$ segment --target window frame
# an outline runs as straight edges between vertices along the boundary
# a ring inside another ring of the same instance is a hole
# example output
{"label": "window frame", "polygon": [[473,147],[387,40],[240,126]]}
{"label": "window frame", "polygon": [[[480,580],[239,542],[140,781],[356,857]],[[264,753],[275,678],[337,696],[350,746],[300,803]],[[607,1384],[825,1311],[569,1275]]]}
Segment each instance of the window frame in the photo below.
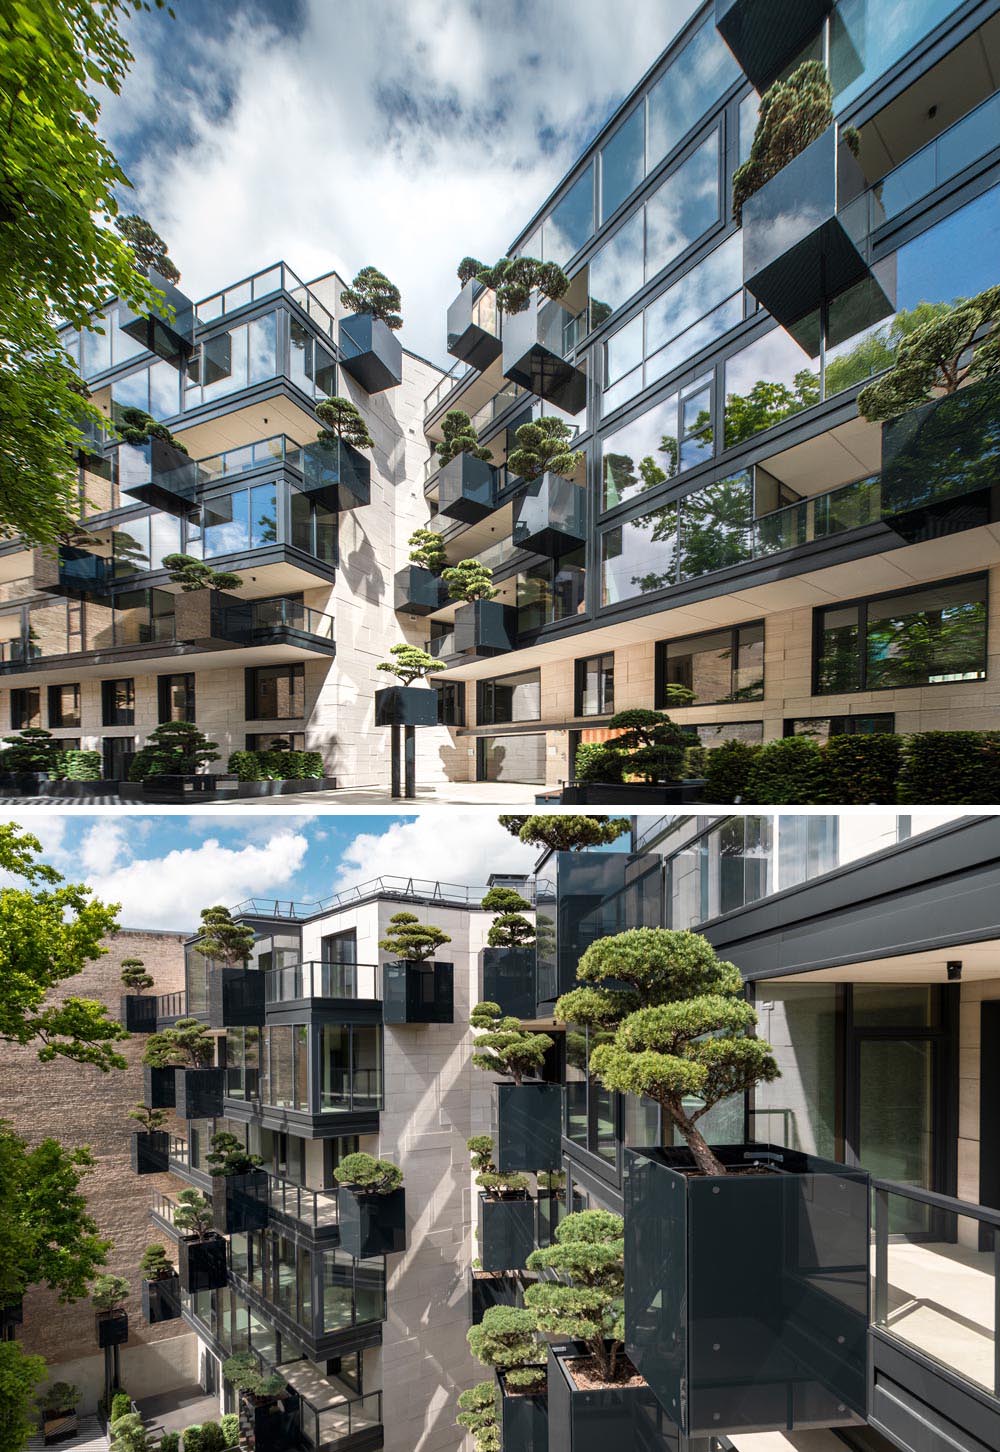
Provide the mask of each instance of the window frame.
{"label": "window frame", "polygon": [[[574,716],[586,719],[614,714],[615,674],[615,652],[611,650],[576,659],[574,665]],[[583,707],[586,684],[587,667],[597,662],[598,696],[598,708],[593,711],[584,711]],[[605,688],[607,666],[603,663],[610,662],[611,706],[607,706]]]}
{"label": "window frame", "polygon": [[[287,662],[280,665],[246,667],[244,680],[245,694],[245,721],[304,721],[306,715],[304,662]],[[286,671],[299,674],[302,684],[303,699],[302,704],[302,712],[285,716],[266,716],[258,713],[258,683],[260,672],[265,670],[270,671]]]}
{"label": "window frame", "polygon": [[[136,697],[134,677],[118,677],[101,680],[101,693],[102,727],[107,728],[135,726],[135,705]],[[112,708],[112,688],[120,683],[127,686],[128,704],[119,712],[118,707]]]}
{"label": "window frame", "polygon": [[[48,686],[47,691],[47,701],[48,723],[50,729],[81,729],[82,717],[81,689],[79,682],[67,682]],[[75,721],[67,721],[63,719],[64,713],[61,701],[61,693],[68,690],[74,692],[75,708]]]}
{"label": "window frame", "polygon": [[[11,730],[16,731],[40,728],[42,724],[42,695],[40,686],[33,687],[13,687],[10,692],[10,708]],[[15,719],[15,700],[19,703],[20,708]],[[30,709],[30,701],[33,696],[35,701],[34,711]],[[26,714],[23,706],[26,702],[29,708]]]}
{"label": "window frame", "polygon": [[[480,679],[476,683],[476,726],[517,726],[542,721],[541,694],[541,671],[539,667],[505,673],[505,675]],[[538,682],[538,714],[514,719],[498,721],[495,716],[495,687],[506,681],[535,675]],[[484,702],[488,693],[492,699],[491,715],[487,716],[484,710]]]}
{"label": "window frame", "polygon": [[[709,636],[718,635],[728,630],[730,637],[730,691],[728,699],[713,701],[696,700],[683,709],[699,709],[711,706],[742,705],[748,702],[764,702],[766,698],[766,654],[767,636],[766,617],[760,617],[752,620],[742,621],[730,627],[724,626],[676,638],[669,638],[656,641],[654,651],[654,708],[658,710],[667,709],[666,697],[668,652],[670,647],[684,646]],[[734,693],[741,631],[761,627],[764,654],[762,691],[759,696],[736,699]]]}
{"label": "window frame", "polygon": [[[166,724],[176,719],[191,723],[196,723],[196,676],[194,672],[178,672],[157,675],[157,704],[158,724]],[[184,682],[185,700],[184,716],[175,717],[170,714],[169,703],[171,684],[175,681]]]}

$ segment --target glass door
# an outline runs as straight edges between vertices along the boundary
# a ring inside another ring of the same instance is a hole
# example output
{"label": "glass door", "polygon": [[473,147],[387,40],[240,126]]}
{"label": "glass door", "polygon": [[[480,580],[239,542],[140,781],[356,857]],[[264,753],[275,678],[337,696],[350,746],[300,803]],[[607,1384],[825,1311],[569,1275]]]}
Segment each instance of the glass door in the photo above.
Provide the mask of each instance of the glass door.
{"label": "glass door", "polygon": [[[928,1039],[868,1038],[860,1035],[857,1045],[858,1083],[858,1130],[856,1146],[858,1160],[875,1177],[928,1189],[934,1188],[934,1043]],[[928,1233],[927,1208],[895,1196],[891,1200],[890,1234]]]}

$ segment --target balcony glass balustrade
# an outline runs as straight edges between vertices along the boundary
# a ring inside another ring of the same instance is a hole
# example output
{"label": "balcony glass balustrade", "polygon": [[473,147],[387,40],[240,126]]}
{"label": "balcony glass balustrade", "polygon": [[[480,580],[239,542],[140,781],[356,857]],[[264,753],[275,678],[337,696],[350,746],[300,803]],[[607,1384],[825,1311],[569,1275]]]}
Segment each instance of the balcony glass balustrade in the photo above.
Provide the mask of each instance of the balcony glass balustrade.
{"label": "balcony glass balustrade", "polygon": [[379,997],[378,986],[379,971],[377,965],[346,963],[331,963],[312,960],[266,970],[265,1003],[269,1005],[314,998],[375,1000]]}
{"label": "balcony glass balustrade", "polygon": [[881,220],[891,220],[991,152],[1000,144],[1000,92],[996,92],[929,143],[883,177],[867,194],[871,208],[870,226]]}
{"label": "balcony glass balustrade", "polygon": [[300,1398],[300,1430],[304,1443],[318,1452],[326,1452],[351,1439],[359,1438],[365,1432],[375,1432],[382,1424],[382,1391],[376,1391],[361,1396],[331,1401],[325,1404],[317,1404],[303,1397]]}
{"label": "balcony glass balustrade", "polygon": [[286,292],[324,334],[335,338],[336,322],[334,316],[318,300],[309,289],[285,263],[277,263],[246,278],[196,304],[196,321],[202,325],[216,321],[236,310],[280,292]]}

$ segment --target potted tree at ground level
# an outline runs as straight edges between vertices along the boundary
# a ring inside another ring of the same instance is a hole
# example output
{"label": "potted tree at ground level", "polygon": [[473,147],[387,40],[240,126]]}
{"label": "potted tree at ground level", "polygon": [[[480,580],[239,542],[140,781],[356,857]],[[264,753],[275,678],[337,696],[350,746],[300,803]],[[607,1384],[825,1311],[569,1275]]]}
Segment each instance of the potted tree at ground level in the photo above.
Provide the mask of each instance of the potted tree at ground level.
{"label": "potted tree at ground level", "polygon": [[561,1084],[525,1081],[525,1075],[539,1072],[554,1041],[549,1035],[525,1030],[518,1019],[503,1014],[498,1004],[486,1001],[475,1005],[469,1020],[476,1033],[472,1063],[480,1070],[508,1076],[512,1082],[495,1084],[496,1164],[501,1171],[557,1170],[561,1163],[562,1112],[563,1096]]}
{"label": "potted tree at ground level", "polygon": [[79,1429],[77,1410],[79,1399],[79,1390],[73,1383],[59,1380],[50,1384],[41,1394],[43,1439],[47,1446],[76,1435]]}
{"label": "potted tree at ground level", "polygon": [[366,1153],[357,1152],[345,1156],[334,1172],[338,1185],[338,1205],[341,1247],[356,1259],[404,1251],[406,1247],[405,1196],[402,1171],[390,1161],[376,1158]]}

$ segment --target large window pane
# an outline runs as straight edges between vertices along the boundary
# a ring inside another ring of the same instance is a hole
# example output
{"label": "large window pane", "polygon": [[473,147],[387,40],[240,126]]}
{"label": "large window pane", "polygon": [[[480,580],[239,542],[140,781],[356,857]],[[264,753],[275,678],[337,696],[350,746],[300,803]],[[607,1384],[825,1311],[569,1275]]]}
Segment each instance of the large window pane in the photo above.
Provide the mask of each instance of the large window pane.
{"label": "large window pane", "polygon": [[544,223],[543,236],[544,258],[564,265],[586,242],[594,231],[594,166],[592,162],[554,209]]}
{"label": "large window pane", "polygon": [[479,683],[477,715],[480,724],[504,724],[540,719],[540,671],[534,670]]}
{"label": "large window pane", "polygon": [[719,134],[717,129],[677,171],[668,177],[646,205],[646,242],[645,279],[649,280],[684,251],[718,220],[720,215],[719,160]]}
{"label": "large window pane", "polygon": [[277,541],[277,516],[276,487],[274,483],[254,487],[250,493],[251,546],[257,548]]}
{"label": "large window pane", "polygon": [[677,582],[677,505],[666,504],[605,534],[602,540],[602,603],[607,605],[667,587]]}
{"label": "large window pane", "polygon": [[737,564],[752,557],[753,484],[749,470],[725,478],[687,496],[680,503],[681,522],[679,564],[681,578],[692,578]]}
{"label": "large window pane", "polygon": [[676,474],[678,461],[678,397],[675,393],[623,427],[605,436],[602,441],[604,498],[603,507],[607,510],[665,482]]}
{"label": "large window pane", "polygon": [[647,170],[651,170],[677,143],[723,92],[740,77],[741,71],[733,55],[717,31],[713,20],[709,19],[699,30],[648,94],[648,151]]}
{"label": "large window pane", "polygon": [[815,331],[816,355],[812,356],[782,328],[769,333],[729,359],[725,365],[725,447],[732,447],[821,400],[818,361],[818,327]]}
{"label": "large window pane", "polygon": [[204,558],[209,558],[250,549],[249,491],[244,490],[232,495],[218,497],[205,505],[202,514]]}
{"label": "large window pane", "polygon": [[682,685],[693,691],[695,705],[724,703],[739,700],[762,699],[764,694],[763,661],[764,626],[762,622],[754,625],[711,632],[681,640],[662,643],[663,677],[666,683]]}
{"label": "large window pane", "polygon": [[846,606],[823,611],[820,618],[819,649],[816,676],[817,691],[821,694],[855,690],[860,688],[860,625],[858,607]]}
{"label": "large window pane", "polygon": [[868,688],[876,689],[984,679],[986,672],[987,581],[981,580],[971,585],[965,581],[945,586],[935,586],[897,598],[869,603],[866,647]]}
{"label": "large window pane", "polygon": [[601,224],[605,222],[639,184],[644,174],[644,107],[640,104],[618,129],[601,151]]}
{"label": "large window pane", "polygon": [[753,1138],[830,1159],[837,1159],[836,1115],[837,1103],[837,1020],[838,988],[834,984],[781,986],[769,984],[759,987],[756,1005],[760,1020],[759,1033],[773,1048],[782,1075],[772,1084],[760,1084],[755,1091],[751,1125]]}
{"label": "large window pane", "polygon": [[609,316],[642,286],[644,241],[643,213],[641,207],[604,245],[589,264],[589,290],[592,312],[592,320],[595,326]]}

